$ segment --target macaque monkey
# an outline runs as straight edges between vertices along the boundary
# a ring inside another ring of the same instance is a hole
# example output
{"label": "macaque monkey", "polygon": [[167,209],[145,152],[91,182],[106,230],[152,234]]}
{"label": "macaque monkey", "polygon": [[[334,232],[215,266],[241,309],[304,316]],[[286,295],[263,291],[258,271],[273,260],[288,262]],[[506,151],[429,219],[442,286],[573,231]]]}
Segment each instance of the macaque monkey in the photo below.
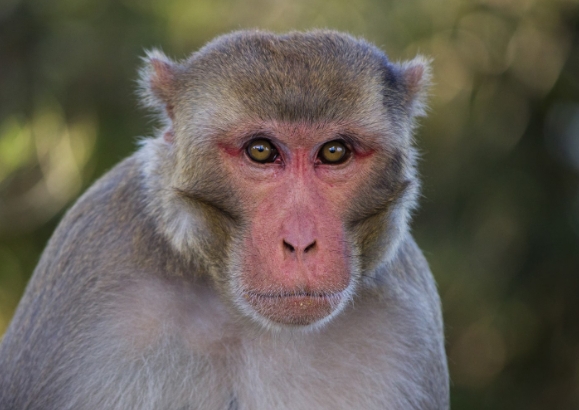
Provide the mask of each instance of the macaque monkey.
{"label": "macaque monkey", "polygon": [[260,31],[243,31],[219,37],[184,61],[174,62],[158,51],[149,52],[140,76],[143,103],[159,112],[164,125],[157,137],[144,140],[138,151],[96,182],[67,213],[44,252],[0,348],[0,410],[147,409],[153,410],[392,409],[448,409],[449,387],[439,296],[427,263],[407,228],[419,189],[412,135],[416,118],[424,114],[429,74],[428,62],[421,57],[397,65],[369,43],[333,31],[293,32],[282,36]]}

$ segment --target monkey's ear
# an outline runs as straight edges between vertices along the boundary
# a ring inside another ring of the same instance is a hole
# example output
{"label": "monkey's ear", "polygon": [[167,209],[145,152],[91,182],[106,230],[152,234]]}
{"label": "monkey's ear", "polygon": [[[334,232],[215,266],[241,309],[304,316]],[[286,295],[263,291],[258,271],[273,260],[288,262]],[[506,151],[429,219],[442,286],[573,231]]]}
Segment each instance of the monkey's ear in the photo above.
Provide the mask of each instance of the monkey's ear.
{"label": "monkey's ear", "polygon": [[154,49],[147,52],[147,56],[143,58],[145,63],[140,72],[140,79],[139,83],[141,92],[142,99],[146,106],[164,109],[169,117],[173,120],[173,114],[172,110],[173,104],[173,99],[176,89],[176,76],[178,68],[177,64],[170,59],[163,53],[158,50]]}
{"label": "monkey's ear", "polygon": [[422,116],[426,115],[426,103],[431,82],[431,60],[422,56],[417,56],[412,60],[404,62],[400,65],[401,71],[407,94],[406,93],[405,103],[412,116]]}

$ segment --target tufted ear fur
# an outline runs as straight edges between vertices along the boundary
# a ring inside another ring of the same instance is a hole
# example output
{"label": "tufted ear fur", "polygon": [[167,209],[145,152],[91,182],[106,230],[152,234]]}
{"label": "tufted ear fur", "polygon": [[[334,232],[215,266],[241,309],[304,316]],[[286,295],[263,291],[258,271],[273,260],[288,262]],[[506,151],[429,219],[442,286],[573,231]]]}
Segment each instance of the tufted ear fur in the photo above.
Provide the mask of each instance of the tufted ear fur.
{"label": "tufted ear fur", "polygon": [[139,82],[141,99],[145,106],[153,108],[160,112],[164,120],[169,125],[163,134],[163,139],[171,144],[174,140],[174,131],[173,127],[174,115],[174,100],[177,89],[177,74],[179,66],[159,50],[154,49],[147,52],[147,56],[143,58],[145,63],[140,72],[140,78]]}
{"label": "tufted ear fur", "polygon": [[431,84],[431,67],[430,69],[431,60],[422,56],[418,56],[411,60],[400,64],[400,69],[407,93],[405,102],[411,116],[422,116],[426,115],[426,101],[428,96],[428,92]]}
{"label": "tufted ear fur", "polygon": [[141,96],[146,106],[159,109],[160,108],[165,110],[170,119],[173,119],[173,100],[176,90],[176,76],[179,66],[159,50],[154,49],[147,52],[147,56],[143,58],[145,64],[140,73],[140,79],[139,83]]}

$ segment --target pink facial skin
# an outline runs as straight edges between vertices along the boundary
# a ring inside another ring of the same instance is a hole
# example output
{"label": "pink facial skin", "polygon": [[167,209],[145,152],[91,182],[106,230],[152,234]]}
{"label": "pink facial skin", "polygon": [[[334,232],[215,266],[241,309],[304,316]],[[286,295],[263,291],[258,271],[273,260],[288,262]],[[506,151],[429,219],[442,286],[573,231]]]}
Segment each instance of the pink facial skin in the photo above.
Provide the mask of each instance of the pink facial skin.
{"label": "pink facial skin", "polygon": [[[352,199],[370,171],[374,152],[370,146],[363,146],[334,124],[314,125],[271,122],[242,131],[238,131],[219,145],[226,169],[242,194],[248,221],[252,221],[244,244],[245,253],[241,263],[241,284],[243,296],[252,308],[262,316],[274,322],[290,325],[309,325],[331,314],[342,299],[351,281],[351,245],[348,241],[343,221]],[[251,159],[246,151],[247,145],[256,138],[270,140],[280,153],[274,162],[262,164]],[[319,157],[319,152],[324,143],[336,140],[344,141],[349,150],[347,160],[338,164],[324,164]]]}

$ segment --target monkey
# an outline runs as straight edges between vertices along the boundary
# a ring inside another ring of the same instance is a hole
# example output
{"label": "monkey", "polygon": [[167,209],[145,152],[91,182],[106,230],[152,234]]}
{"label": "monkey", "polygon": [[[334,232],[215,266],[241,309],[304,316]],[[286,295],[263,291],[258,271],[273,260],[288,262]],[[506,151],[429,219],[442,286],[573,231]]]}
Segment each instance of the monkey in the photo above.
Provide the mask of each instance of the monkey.
{"label": "monkey", "polygon": [[184,60],[174,61],[158,50],[147,52],[140,75],[140,100],[159,115],[161,126],[154,136],[142,140],[138,149],[97,181],[66,214],[47,245],[0,346],[0,408],[4,410],[177,409],[448,409],[449,385],[440,300],[429,266],[408,228],[420,189],[414,133],[419,118],[425,115],[430,75],[429,60],[422,57],[396,64],[368,41],[328,29],[280,34],[256,30],[221,35]]}

